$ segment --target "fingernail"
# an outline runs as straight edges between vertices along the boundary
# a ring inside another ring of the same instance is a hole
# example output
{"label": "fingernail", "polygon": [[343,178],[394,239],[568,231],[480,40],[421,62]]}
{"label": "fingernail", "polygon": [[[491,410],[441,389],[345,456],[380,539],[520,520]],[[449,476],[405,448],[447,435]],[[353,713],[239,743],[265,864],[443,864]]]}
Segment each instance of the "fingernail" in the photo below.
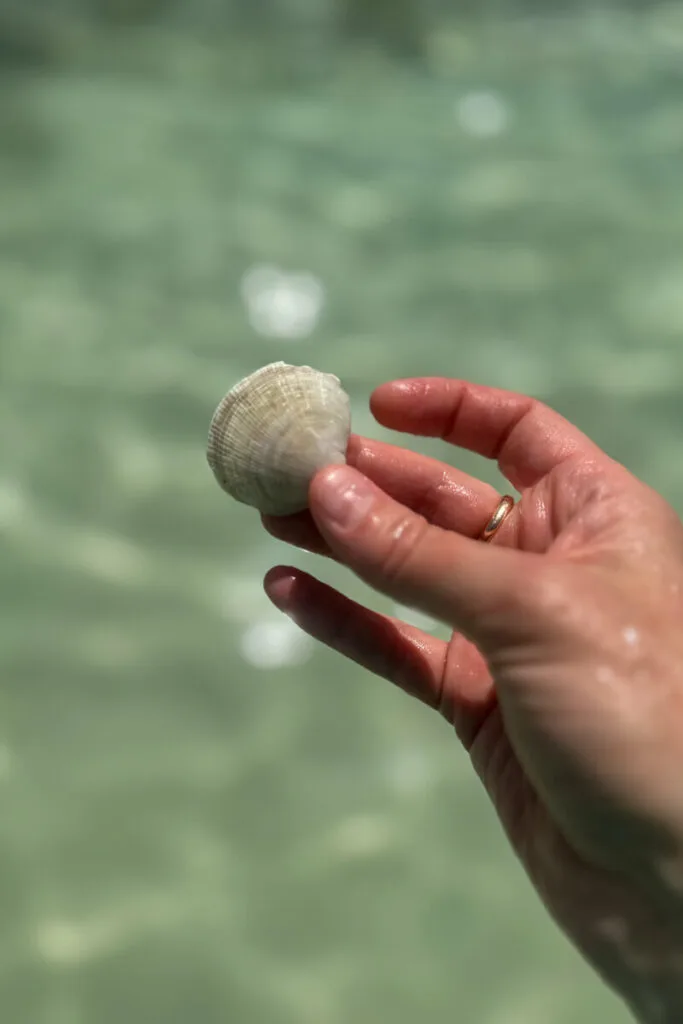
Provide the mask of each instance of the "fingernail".
{"label": "fingernail", "polygon": [[347,466],[340,466],[326,471],[316,485],[316,502],[334,526],[347,530],[354,528],[366,517],[375,500],[375,491],[371,484],[359,473]]}

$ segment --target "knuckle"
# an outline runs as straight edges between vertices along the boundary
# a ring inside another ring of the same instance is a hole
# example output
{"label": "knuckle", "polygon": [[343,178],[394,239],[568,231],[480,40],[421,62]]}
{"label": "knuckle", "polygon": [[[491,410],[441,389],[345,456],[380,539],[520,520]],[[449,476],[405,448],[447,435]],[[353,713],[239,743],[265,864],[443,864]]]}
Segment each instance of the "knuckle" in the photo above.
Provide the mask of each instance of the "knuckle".
{"label": "knuckle", "polygon": [[383,575],[389,583],[398,582],[411,574],[411,567],[420,556],[421,547],[429,525],[425,519],[412,513],[407,513],[396,520],[393,526],[389,531],[387,553],[383,561],[382,570]]}

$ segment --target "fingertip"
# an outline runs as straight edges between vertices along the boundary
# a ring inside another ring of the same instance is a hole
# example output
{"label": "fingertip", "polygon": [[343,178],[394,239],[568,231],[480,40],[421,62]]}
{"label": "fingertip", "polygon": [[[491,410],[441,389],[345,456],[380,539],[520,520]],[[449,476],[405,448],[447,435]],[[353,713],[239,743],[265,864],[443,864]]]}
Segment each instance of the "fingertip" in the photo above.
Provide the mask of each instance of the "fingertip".
{"label": "fingertip", "polygon": [[398,378],[384,382],[376,387],[372,393],[372,396],[385,393],[388,394],[392,393],[398,395],[409,395],[414,393],[415,389],[420,390],[422,386],[422,378],[410,377]]}
{"label": "fingertip", "polygon": [[311,479],[309,490],[309,497],[312,490],[317,490],[321,487],[327,487],[337,474],[344,474],[353,470],[348,464],[336,463],[327,465],[317,470]]}
{"label": "fingertip", "polygon": [[299,570],[295,566],[281,565],[277,565],[268,570],[264,578],[264,584],[273,584],[283,579],[294,579]]}
{"label": "fingertip", "polygon": [[275,539],[286,543],[304,551],[329,557],[330,553],[328,545],[324,542],[311,515],[310,511],[307,509],[302,512],[287,516],[277,517],[262,515],[262,525],[269,535]]}
{"label": "fingertip", "polygon": [[370,401],[370,407],[374,414],[376,408],[381,408],[385,403],[412,397],[421,392],[421,383],[419,379],[413,378],[403,378],[382,383],[371,392]]}
{"label": "fingertip", "polygon": [[265,513],[260,514],[261,523],[265,530],[270,534],[277,537],[277,529],[279,520],[278,518]]}
{"label": "fingertip", "polygon": [[296,544],[299,538],[305,531],[305,523],[303,519],[302,513],[296,513],[291,515],[279,516],[263,513],[261,515],[261,523],[266,532],[274,539]]}
{"label": "fingertip", "polygon": [[370,403],[371,412],[379,424],[390,429],[406,432],[415,432],[413,428],[419,420],[430,389],[429,380],[424,378],[406,378],[388,382],[378,387],[371,396]]}
{"label": "fingertip", "polygon": [[346,454],[347,464],[351,465],[355,465],[359,457],[362,453],[368,440],[357,434],[351,434],[348,440]]}
{"label": "fingertip", "polygon": [[316,508],[324,502],[324,496],[330,488],[334,487],[334,481],[338,473],[353,472],[353,467],[348,464],[344,465],[328,465],[316,471],[309,482],[308,497],[308,508],[315,524],[319,527],[318,519],[316,515]]}
{"label": "fingertip", "polygon": [[347,463],[327,465],[316,472],[309,483],[309,507],[312,514],[315,505],[327,505],[328,495],[346,490],[358,484],[359,480],[367,479],[353,465]]}
{"label": "fingertip", "polygon": [[304,511],[280,515],[276,515],[265,513],[261,513],[261,520],[262,524],[267,531],[276,535],[286,533],[293,527],[295,528],[305,521],[307,513],[305,509]]}
{"label": "fingertip", "polygon": [[367,477],[352,466],[341,464],[327,467],[319,471],[312,480],[309,491],[309,501],[312,515],[322,533],[336,537],[354,531],[368,516],[371,510],[381,497],[382,493]]}
{"label": "fingertip", "polygon": [[297,570],[293,567],[279,565],[270,569],[265,575],[263,584],[266,595],[279,610],[286,612],[293,589],[296,582]]}

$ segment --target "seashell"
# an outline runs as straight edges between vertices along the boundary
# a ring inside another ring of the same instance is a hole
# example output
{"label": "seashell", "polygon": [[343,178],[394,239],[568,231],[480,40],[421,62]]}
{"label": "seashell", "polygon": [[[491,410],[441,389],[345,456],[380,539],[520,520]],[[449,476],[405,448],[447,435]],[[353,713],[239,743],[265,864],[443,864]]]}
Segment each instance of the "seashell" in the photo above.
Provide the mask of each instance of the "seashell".
{"label": "seashell", "polygon": [[272,515],[285,515],[304,510],[308,504],[308,488],[314,473],[325,465],[344,463],[351,424],[350,401],[337,376],[318,371],[308,366],[293,366],[279,361],[261,368],[235,385],[223,399],[214,413],[209,432],[207,460],[221,488],[237,500]]}

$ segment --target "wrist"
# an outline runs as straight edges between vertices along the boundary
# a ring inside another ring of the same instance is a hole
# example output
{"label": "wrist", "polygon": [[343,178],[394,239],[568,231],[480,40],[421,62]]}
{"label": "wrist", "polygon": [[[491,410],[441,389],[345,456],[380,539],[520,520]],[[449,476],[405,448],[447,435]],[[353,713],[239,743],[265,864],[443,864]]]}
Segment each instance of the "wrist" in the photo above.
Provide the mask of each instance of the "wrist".
{"label": "wrist", "polygon": [[671,899],[669,912],[661,916],[657,914],[657,926],[652,927],[653,922],[640,921],[643,931],[628,944],[628,951],[622,963],[626,973],[623,983],[617,987],[638,1024],[683,1024],[683,914],[677,900]]}
{"label": "wrist", "polygon": [[643,888],[641,871],[640,885],[625,888],[622,900],[611,904],[609,913],[593,919],[594,937],[600,936],[596,945],[586,944],[583,949],[598,972],[629,1009],[634,1020],[640,1024],[683,1024],[683,902],[677,889],[657,886]]}
{"label": "wrist", "polygon": [[676,991],[668,991],[664,985],[656,991],[650,989],[638,993],[636,997],[626,1000],[635,1021],[639,1024],[683,1024],[683,994],[680,983]]}
{"label": "wrist", "polygon": [[[683,1024],[683,901],[681,897],[681,874],[677,859],[674,865],[669,864],[666,870],[655,871],[644,885],[651,902],[650,912],[641,916],[638,939],[632,939],[626,960],[630,968],[630,982],[625,989],[628,1004],[638,1024]],[[641,869],[641,882],[649,874]]]}

